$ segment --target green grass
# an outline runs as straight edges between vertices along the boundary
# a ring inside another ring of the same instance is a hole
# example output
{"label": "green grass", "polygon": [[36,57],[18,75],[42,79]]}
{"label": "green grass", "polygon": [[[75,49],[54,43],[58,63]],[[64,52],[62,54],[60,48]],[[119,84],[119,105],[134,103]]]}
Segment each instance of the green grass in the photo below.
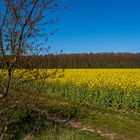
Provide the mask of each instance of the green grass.
{"label": "green grass", "polygon": [[[90,108],[86,106],[74,103],[75,102],[70,101],[67,99],[63,99],[60,97],[46,96],[46,98],[41,101],[44,102],[44,109],[48,111],[49,112],[58,114],[59,117],[65,118],[69,118],[79,122],[81,122],[82,125],[85,126],[95,129],[95,132],[98,132],[99,129],[103,134],[114,134],[116,135],[116,139],[120,140],[121,139],[126,139],[139,140],[140,138],[140,116],[138,113],[136,114],[128,112],[120,112],[109,109],[102,109]],[[46,105],[46,109],[45,107]]]}
{"label": "green grass", "polygon": [[29,112],[28,111],[28,114],[25,113],[20,119],[16,119],[16,121],[13,121],[10,125],[7,139],[14,140],[22,140],[26,139],[35,140],[94,140],[108,140],[96,133],[93,133],[81,131],[77,129],[71,128],[73,127],[66,126],[62,124],[55,123],[53,122],[48,120],[47,117],[43,116],[43,115],[33,111]]}
{"label": "green grass", "polygon": [[[110,109],[102,109],[90,107],[71,101],[67,99],[63,99],[62,97],[50,96],[45,95],[40,98],[40,103],[36,107],[51,114],[55,115],[60,119],[66,119],[73,120],[76,124],[76,122],[80,123],[80,128],[75,128],[66,124],[50,121],[45,114],[37,111],[32,108],[28,110],[15,112],[14,113],[8,128],[7,139],[14,140],[18,140],[23,139],[31,135],[31,140],[62,140],[60,139],[67,140],[104,140],[109,140],[112,135],[114,136],[116,140],[140,140],[140,114],[136,113],[136,114],[129,112],[120,112]],[[88,132],[81,129],[83,128],[88,128],[94,130],[94,132]]]}
{"label": "green grass", "polygon": [[[53,121],[48,120],[47,116],[46,115],[34,110],[32,108],[28,110],[19,110],[13,113],[10,123],[9,123],[7,135],[6,139],[9,140],[29,140],[27,139],[34,140],[77,140],[108,140],[96,133],[92,133],[79,130],[81,129],[76,129],[70,126],[63,124],[58,123]],[[45,111],[58,111],[59,109],[59,105],[57,109],[56,106],[57,99],[48,98],[51,102],[55,102],[53,108],[50,106],[54,104],[52,103],[49,107],[46,103],[43,105],[47,106],[48,107],[43,109],[45,109]],[[69,112],[69,115],[73,113],[69,111],[73,108],[70,107],[65,110],[67,112],[61,112],[59,113],[64,115],[66,118]],[[55,107],[55,110],[52,109],[54,109]]]}
{"label": "green grass", "polygon": [[50,124],[49,130],[45,132],[38,136],[34,137],[34,140],[108,140],[95,133],[83,132],[79,131],[76,129],[68,128],[70,127],[65,127],[61,125],[54,125]]}

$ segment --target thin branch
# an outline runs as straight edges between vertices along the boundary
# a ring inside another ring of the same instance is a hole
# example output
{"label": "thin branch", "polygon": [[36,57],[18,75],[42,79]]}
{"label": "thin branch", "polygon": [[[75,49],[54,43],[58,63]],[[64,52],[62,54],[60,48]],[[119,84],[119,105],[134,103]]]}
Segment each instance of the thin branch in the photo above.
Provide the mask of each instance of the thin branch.
{"label": "thin branch", "polygon": [[8,12],[10,1],[10,0],[8,2],[8,3],[5,14],[2,24],[0,28],[0,32],[1,32],[3,27],[5,23]]}

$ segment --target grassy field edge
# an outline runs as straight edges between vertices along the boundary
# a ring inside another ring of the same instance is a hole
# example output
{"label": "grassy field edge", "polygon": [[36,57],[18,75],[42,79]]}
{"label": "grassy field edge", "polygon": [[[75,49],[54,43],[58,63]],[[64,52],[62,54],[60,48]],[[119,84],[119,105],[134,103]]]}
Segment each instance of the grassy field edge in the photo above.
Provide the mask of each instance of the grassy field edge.
{"label": "grassy field edge", "polygon": [[45,97],[41,99],[42,105],[38,108],[41,108],[41,110],[45,111],[50,114],[55,114],[55,118],[58,119],[65,120],[64,124],[69,125],[67,124],[70,124],[65,122],[69,122],[72,120],[75,124],[75,126],[78,121],[81,125],[77,126],[78,129],[82,129],[89,132],[93,130],[95,134],[96,133],[99,134],[104,137],[110,139],[131,139],[136,140],[140,139],[140,117],[138,113],[137,114],[125,112],[120,112],[112,110],[106,109],[101,110],[93,108],[92,109],[87,107],[83,105],[77,104],[66,99],[63,99],[59,97],[49,96]]}

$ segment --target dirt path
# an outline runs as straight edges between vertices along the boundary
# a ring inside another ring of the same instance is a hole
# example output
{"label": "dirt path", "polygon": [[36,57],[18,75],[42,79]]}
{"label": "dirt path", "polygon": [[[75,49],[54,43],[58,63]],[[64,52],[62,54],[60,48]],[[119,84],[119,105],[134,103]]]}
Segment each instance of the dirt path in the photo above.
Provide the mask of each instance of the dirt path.
{"label": "dirt path", "polygon": [[76,122],[78,121],[71,120],[64,118],[60,118],[58,115],[49,113],[45,111],[38,109],[34,110],[40,112],[41,112],[41,113],[46,115],[48,119],[52,121],[57,123],[66,125],[67,126],[71,126],[71,127],[79,129],[80,131],[84,131],[94,133],[96,133],[102,136],[103,137],[105,137],[109,139],[110,140],[125,140],[125,138],[121,136],[114,133],[104,132],[101,130],[97,128],[96,129],[94,128],[89,127],[91,126],[87,126],[81,123],[82,122]]}

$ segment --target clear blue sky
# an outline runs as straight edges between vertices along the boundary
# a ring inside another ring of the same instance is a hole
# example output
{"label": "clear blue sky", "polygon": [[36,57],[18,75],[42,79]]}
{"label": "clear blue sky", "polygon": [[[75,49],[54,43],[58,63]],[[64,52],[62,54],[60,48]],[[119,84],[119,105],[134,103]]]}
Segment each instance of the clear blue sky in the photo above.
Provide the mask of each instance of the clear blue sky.
{"label": "clear blue sky", "polygon": [[51,51],[54,52],[63,49],[64,53],[74,53],[91,52],[95,53],[100,52],[140,52],[140,0],[62,0],[71,5],[68,10],[63,10],[57,13],[60,20],[55,26],[60,31],[49,39],[49,43],[52,47]]}

